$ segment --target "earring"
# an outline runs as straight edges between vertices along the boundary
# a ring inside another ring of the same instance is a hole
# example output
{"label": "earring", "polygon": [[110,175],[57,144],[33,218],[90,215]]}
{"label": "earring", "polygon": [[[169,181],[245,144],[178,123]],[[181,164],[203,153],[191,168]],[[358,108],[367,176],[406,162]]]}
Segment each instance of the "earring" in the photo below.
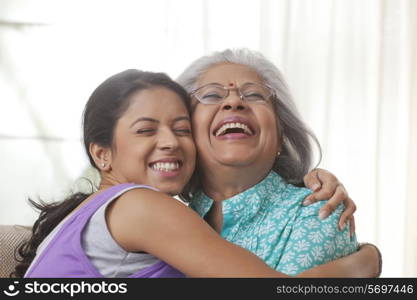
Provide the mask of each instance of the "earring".
{"label": "earring", "polygon": [[105,167],[105,163],[102,163],[101,166],[103,169]]}
{"label": "earring", "polygon": [[277,157],[279,157],[281,153],[281,152],[278,151],[277,153]]}

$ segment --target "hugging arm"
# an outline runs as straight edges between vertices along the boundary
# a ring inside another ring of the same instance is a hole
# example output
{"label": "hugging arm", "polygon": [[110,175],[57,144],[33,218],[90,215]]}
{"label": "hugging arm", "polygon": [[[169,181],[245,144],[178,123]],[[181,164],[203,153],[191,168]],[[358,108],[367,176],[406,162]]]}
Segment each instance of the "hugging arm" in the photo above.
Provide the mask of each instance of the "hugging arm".
{"label": "hugging arm", "polygon": [[162,193],[143,189],[135,189],[124,194],[118,199],[113,202],[106,212],[107,224],[113,237],[121,247],[130,252],[144,251],[153,255],[169,264],[189,277],[289,277],[284,274],[276,271],[269,267],[259,258],[251,252],[225,240],[216,232],[196,213],[178,201]]}
{"label": "hugging arm", "polygon": [[[110,205],[106,213],[108,226],[113,237],[126,251],[145,251],[163,260],[190,277],[289,277],[288,275],[273,270],[254,254],[221,238],[204,220],[193,211],[176,200],[166,195],[149,190],[131,190]],[[365,277],[372,276],[374,270],[370,269],[366,263],[374,254],[371,246],[367,246],[363,250],[346,257],[315,267],[298,275],[302,277]]]}

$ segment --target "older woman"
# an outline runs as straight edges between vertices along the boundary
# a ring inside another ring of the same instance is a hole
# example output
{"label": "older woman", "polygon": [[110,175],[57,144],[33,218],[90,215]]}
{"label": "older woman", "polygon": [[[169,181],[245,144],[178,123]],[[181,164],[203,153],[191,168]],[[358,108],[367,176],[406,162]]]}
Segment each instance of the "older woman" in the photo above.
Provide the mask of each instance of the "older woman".
{"label": "older woman", "polygon": [[260,54],[244,49],[219,52],[201,58],[194,62],[177,79],[193,97],[194,101],[192,120],[195,140],[198,151],[198,181],[201,185],[192,184],[182,197],[192,198],[192,207],[212,225],[226,239],[255,253],[274,269],[293,275],[315,266],[355,252],[358,247],[356,238],[350,236],[347,227],[338,229],[338,220],[343,210],[343,205],[339,206],[332,215],[322,221],[328,214],[319,209],[326,205],[323,201],[307,206],[302,206],[311,191],[302,187],[304,175],[311,169],[312,156],[309,136],[318,145],[317,139],[307,128],[299,116],[286,85],[278,69]]}

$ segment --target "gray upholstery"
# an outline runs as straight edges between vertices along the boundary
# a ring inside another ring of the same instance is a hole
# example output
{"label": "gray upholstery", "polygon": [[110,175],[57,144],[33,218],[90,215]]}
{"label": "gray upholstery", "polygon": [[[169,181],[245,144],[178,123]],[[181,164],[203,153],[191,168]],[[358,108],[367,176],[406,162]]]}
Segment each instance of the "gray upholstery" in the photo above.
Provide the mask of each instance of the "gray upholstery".
{"label": "gray upholstery", "polygon": [[0,278],[8,277],[14,269],[17,262],[15,259],[15,250],[17,246],[19,246],[22,241],[28,239],[31,233],[31,228],[27,226],[15,225],[0,225]]}

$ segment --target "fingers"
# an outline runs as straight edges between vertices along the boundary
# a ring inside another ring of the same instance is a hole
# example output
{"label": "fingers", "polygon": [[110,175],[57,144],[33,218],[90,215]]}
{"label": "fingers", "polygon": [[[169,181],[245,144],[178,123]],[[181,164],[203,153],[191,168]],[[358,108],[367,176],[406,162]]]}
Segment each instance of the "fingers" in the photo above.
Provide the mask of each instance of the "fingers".
{"label": "fingers", "polygon": [[320,190],[317,191],[309,195],[309,196],[305,198],[312,203],[319,201],[325,200],[329,200],[331,204],[335,207],[337,207],[347,196],[346,190],[339,184],[330,183],[326,184],[325,182]]}
{"label": "fingers", "polygon": [[335,210],[337,206],[333,206],[335,205],[329,201],[324,205],[321,208],[318,215],[321,220],[322,218],[322,220],[326,218]]}
{"label": "fingers", "polygon": [[[328,201],[319,211],[319,218],[323,219],[327,218],[342,202],[345,204],[345,208],[339,220],[339,229],[342,231],[347,221],[351,218],[353,214],[356,210],[356,206],[354,202],[349,198],[346,191],[342,185],[338,185],[335,192]],[[320,194],[319,193],[314,194]]]}
{"label": "fingers", "polygon": [[[320,182],[320,188],[312,191],[315,192],[305,198],[305,205],[311,204],[318,201],[331,199],[335,194],[340,183],[334,175],[327,171],[322,169],[316,169],[304,176],[304,181],[307,187],[311,188],[307,185],[313,186],[316,182]],[[344,192],[347,194],[343,186],[341,188],[343,193]],[[338,205],[341,201],[337,203]]]}
{"label": "fingers", "polygon": [[[305,198],[303,204],[306,205],[319,201],[328,199],[328,202],[322,208],[322,210],[329,210],[329,213],[333,212],[336,207],[341,203],[348,197],[347,193],[342,184],[336,186],[331,188],[329,186],[325,186],[317,192],[311,194]],[[354,205],[353,201],[352,202]]]}
{"label": "fingers", "polygon": [[321,182],[318,176],[319,170],[320,169],[314,169],[305,175],[303,179],[306,187],[313,191],[317,191],[321,186]]}
{"label": "fingers", "polygon": [[350,237],[352,237],[354,235],[355,231],[356,228],[354,215],[353,214],[349,221],[350,231]]}
{"label": "fingers", "polygon": [[304,182],[307,187],[313,190],[313,193],[306,197],[302,205],[308,205],[323,200],[329,200],[319,211],[319,216],[322,220],[326,218],[343,202],[345,206],[345,209],[340,218],[338,226],[341,231],[346,226],[346,222],[350,221],[349,224],[350,235],[352,236],[355,231],[355,223],[353,215],[356,210],[356,206],[352,199],[350,199],[345,188],[333,174],[323,169],[314,169],[304,177]]}
{"label": "fingers", "polygon": [[345,226],[347,221],[350,221],[349,226],[350,224],[350,235],[352,236],[355,231],[355,224],[354,217],[353,215],[356,210],[357,209],[355,204],[351,198],[347,197],[348,198],[345,198],[343,202],[344,202],[345,208],[339,220],[339,230],[343,230]]}

